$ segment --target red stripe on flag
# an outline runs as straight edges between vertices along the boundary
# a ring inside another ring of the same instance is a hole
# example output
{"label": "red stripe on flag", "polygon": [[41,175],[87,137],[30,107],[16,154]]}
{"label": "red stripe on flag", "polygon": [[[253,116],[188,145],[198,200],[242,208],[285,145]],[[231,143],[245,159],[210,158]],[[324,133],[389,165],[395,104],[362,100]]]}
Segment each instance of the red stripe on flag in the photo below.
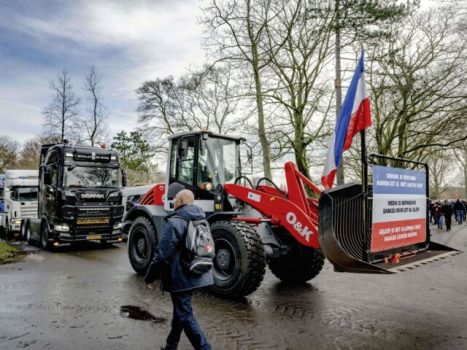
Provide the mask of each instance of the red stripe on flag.
{"label": "red stripe on flag", "polygon": [[327,175],[322,177],[321,180],[322,183],[325,189],[329,189],[332,188],[334,182],[336,171],[336,169],[334,169],[327,174]]}
{"label": "red stripe on flag", "polygon": [[371,119],[370,102],[368,97],[363,99],[354,115],[350,119],[348,127],[345,141],[343,151],[347,150],[351,146],[353,138],[357,133],[371,126]]}

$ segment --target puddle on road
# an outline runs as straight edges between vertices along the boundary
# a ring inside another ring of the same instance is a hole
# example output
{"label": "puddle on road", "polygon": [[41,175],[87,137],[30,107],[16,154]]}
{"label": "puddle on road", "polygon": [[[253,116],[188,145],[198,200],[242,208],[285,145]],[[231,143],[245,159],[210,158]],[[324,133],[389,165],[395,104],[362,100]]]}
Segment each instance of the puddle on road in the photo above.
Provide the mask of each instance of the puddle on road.
{"label": "puddle on road", "polygon": [[138,306],[127,305],[120,307],[120,314],[124,317],[138,320],[151,321],[155,323],[159,323],[167,321],[166,320],[166,318],[160,317],[155,316],[142,308]]}

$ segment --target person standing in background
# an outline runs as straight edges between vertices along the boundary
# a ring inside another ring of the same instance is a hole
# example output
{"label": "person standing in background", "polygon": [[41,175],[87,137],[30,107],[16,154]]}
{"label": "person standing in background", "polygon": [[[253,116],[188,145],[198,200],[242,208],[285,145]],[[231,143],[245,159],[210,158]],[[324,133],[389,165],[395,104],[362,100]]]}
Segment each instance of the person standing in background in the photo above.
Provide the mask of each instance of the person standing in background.
{"label": "person standing in background", "polygon": [[464,216],[464,213],[466,209],[463,203],[458,199],[457,199],[453,206],[455,217],[458,224],[462,224]]}
{"label": "person standing in background", "polygon": [[453,209],[450,203],[446,200],[445,199],[444,203],[441,208],[442,212],[443,212],[446,224],[446,228],[448,232],[449,231],[451,230],[451,220],[453,212]]}

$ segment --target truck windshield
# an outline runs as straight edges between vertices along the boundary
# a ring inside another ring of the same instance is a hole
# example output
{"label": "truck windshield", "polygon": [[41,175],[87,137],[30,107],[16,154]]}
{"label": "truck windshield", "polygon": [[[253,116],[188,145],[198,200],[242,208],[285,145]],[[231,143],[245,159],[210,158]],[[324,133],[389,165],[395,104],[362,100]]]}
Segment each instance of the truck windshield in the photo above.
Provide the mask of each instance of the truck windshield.
{"label": "truck windshield", "polygon": [[66,168],[64,175],[64,187],[121,187],[121,175],[119,169],[112,168],[92,167],[85,167],[78,166]]}
{"label": "truck windshield", "polygon": [[12,194],[11,196],[12,200],[17,201],[37,201],[38,193],[38,188],[36,187],[13,187],[12,190]]}
{"label": "truck windshield", "polygon": [[238,144],[234,141],[220,138],[209,138],[206,140],[202,140],[199,153],[198,183],[211,182],[214,186],[221,184],[232,182],[240,175],[240,165],[238,148],[239,148]]}

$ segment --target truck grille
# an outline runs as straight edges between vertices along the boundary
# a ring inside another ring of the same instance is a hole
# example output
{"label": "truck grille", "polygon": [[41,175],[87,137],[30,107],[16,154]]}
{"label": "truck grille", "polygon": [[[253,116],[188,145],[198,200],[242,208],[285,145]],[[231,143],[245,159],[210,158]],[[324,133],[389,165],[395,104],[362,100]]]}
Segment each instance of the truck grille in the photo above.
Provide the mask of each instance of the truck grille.
{"label": "truck grille", "polygon": [[110,207],[77,207],[77,213],[78,217],[97,217],[110,216]]}
{"label": "truck grille", "polygon": [[70,220],[75,220],[76,224],[80,226],[86,225],[102,225],[109,226],[112,219],[120,219],[123,215],[123,206],[64,206],[62,208],[63,218]]}
{"label": "truck grille", "polygon": [[23,218],[33,218],[37,217],[37,207],[27,208],[22,207],[18,216],[18,217]]}

